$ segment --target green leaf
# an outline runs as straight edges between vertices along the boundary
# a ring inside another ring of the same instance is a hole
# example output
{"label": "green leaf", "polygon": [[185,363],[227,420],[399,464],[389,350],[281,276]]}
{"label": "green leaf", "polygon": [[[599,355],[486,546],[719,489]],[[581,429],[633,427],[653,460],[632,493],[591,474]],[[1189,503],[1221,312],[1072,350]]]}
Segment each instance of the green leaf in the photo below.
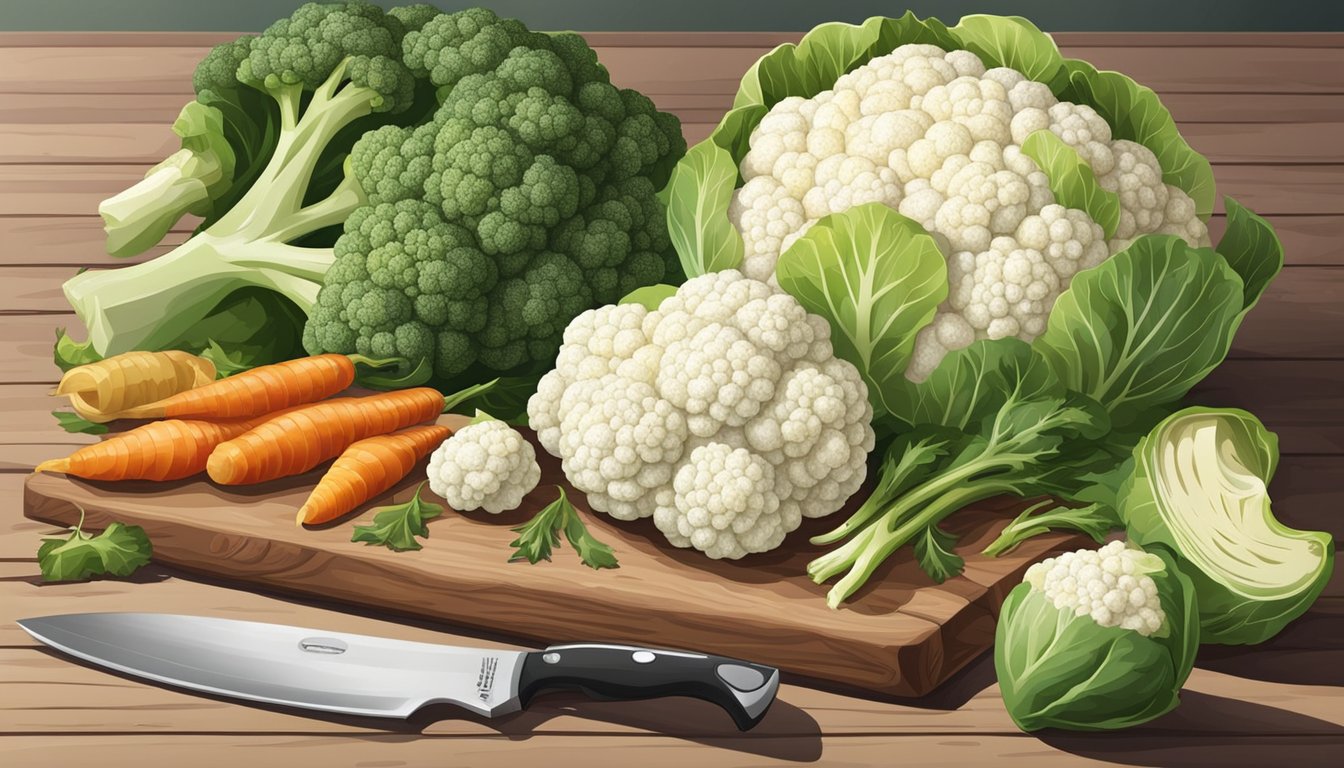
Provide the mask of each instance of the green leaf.
{"label": "green leaf", "polygon": [[1118,195],[1102,188],[1098,183],[1090,166],[1080,158],[1076,151],[1047,128],[1031,133],[1021,146],[1022,152],[1033,159],[1048,177],[1049,185],[1057,203],[1069,208],[1083,210],[1102,227],[1105,238],[1110,240],[1119,224],[1121,208]]}
{"label": "green leaf", "polygon": [[976,14],[963,17],[949,32],[962,43],[962,47],[975,53],[989,68],[1001,66],[1018,70],[1030,79],[1050,85],[1053,91],[1061,86],[1067,76],[1063,68],[1064,60],[1053,40],[1028,20],[1022,17]]}
{"label": "green leaf", "polygon": [[420,358],[413,367],[408,360],[401,360],[394,370],[386,373],[381,373],[376,370],[367,372],[357,370],[356,382],[360,385],[372,388],[389,390],[421,386],[428,382],[432,374],[432,366],[428,358]]}
{"label": "green leaf", "polygon": [[557,499],[535,514],[529,521],[510,530],[520,535],[509,544],[516,549],[509,558],[509,562],[526,561],[534,565],[542,560],[550,560],[553,549],[560,544],[561,531],[574,511],[562,487]]}
{"label": "green leaf", "polygon": [[782,288],[799,300],[807,310],[830,322],[835,355],[854,364],[862,374],[876,410],[886,409],[885,399],[902,384],[917,332],[931,321],[938,305],[946,298],[948,290],[946,261],[933,239],[919,225],[880,203],[870,203],[822,218],[780,256],[775,273]]}
{"label": "green leaf", "polygon": [[995,540],[983,550],[983,554],[996,557],[1009,551],[1024,541],[1050,531],[1068,530],[1081,532],[1089,536],[1098,543],[1102,543],[1110,531],[1123,526],[1114,508],[1099,503],[1077,508],[1062,506],[1050,498],[1027,508],[1003,529]]}
{"label": "green leaf", "polygon": [[71,529],[69,538],[44,538],[37,554],[43,581],[81,581],[96,576],[126,577],[151,560],[152,546],[143,528],[112,521],[101,534],[95,536],[82,532],[83,517],[81,513],[81,522]]}
{"label": "green leaf", "polygon": [[608,568],[612,569],[620,567],[611,547],[595,538],[577,513],[571,508],[571,513],[565,523],[564,532],[567,540],[578,554],[582,563],[596,570]]}
{"label": "green leaf", "polygon": [[733,104],[734,108],[749,105],[772,105],[788,96],[798,95],[810,97],[829,87],[838,77],[856,66],[873,58],[875,47],[882,38],[886,21],[880,17],[872,17],[860,25],[832,22],[815,26],[798,44],[784,43],[759,59],[744,75]]}
{"label": "green leaf", "polygon": [[53,358],[55,363],[64,373],[76,367],[98,361],[103,358],[93,349],[92,341],[80,342],[74,342],[66,333],[66,329],[60,328],[55,330],[56,340],[53,349]]}
{"label": "green leaf", "polygon": [[107,433],[109,429],[106,425],[89,421],[75,413],[59,411],[53,411],[52,414],[61,428],[69,433],[81,433],[94,435]]}
{"label": "green leaf", "polygon": [[972,428],[988,416],[997,412],[1010,397],[1025,399],[1062,395],[1064,388],[1042,355],[1024,341],[1011,337],[997,340],[979,340],[964,348],[950,352],[924,382],[916,383],[902,380],[889,389],[888,402],[892,414],[909,425],[929,424],[962,429]]}
{"label": "green leaf", "polygon": [[668,183],[667,223],[670,235],[687,278],[738,267],[743,261],[745,248],[742,238],[729,219],[727,213],[733,191],[738,181],[737,165],[730,153],[712,141],[706,140],[692,147],[675,167]]}
{"label": "green leaf", "polygon": [[593,537],[569,500],[563,488],[557,485],[558,495],[556,500],[538,512],[526,523],[511,530],[520,535],[509,545],[516,549],[509,558],[509,562],[526,561],[534,565],[542,560],[550,560],[554,548],[559,545],[562,533],[578,554],[583,564],[596,570],[618,567],[618,562],[611,547]]}
{"label": "green leaf", "polygon": [[216,371],[216,378],[224,378],[249,369],[254,366],[244,360],[244,355],[239,351],[231,355],[227,352],[214,340],[210,338],[207,348],[199,353],[200,357],[210,360],[214,364]]}
{"label": "green leaf", "polygon": [[1047,330],[1033,343],[1068,388],[1084,393],[1104,405],[1117,426],[1123,426],[1143,411],[1179,400],[1225,358],[1243,306],[1242,281],[1221,256],[1209,249],[1190,248],[1179,237],[1147,234],[1104,263],[1075,277],[1069,289],[1059,297],[1050,315]]}
{"label": "green leaf", "polygon": [[636,289],[628,294],[619,301],[620,304],[641,304],[651,311],[657,309],[663,300],[673,295],[677,290],[676,286],[661,284],[657,284]]}
{"label": "green leaf", "polygon": [[417,537],[429,538],[427,522],[441,515],[445,511],[442,505],[423,501],[420,496],[424,483],[423,481],[417,488],[412,498],[405,503],[377,508],[372,524],[355,526],[351,541],[384,546],[394,551],[411,551],[423,549]]}
{"label": "green leaf", "polygon": [[958,537],[941,530],[937,525],[929,525],[914,541],[915,556],[921,568],[936,583],[941,584],[950,578],[960,574],[964,568],[964,559],[952,551]]}
{"label": "green leaf", "polygon": [[1272,226],[1262,218],[1240,204],[1231,197],[1224,197],[1227,223],[1224,234],[1215,249],[1241,277],[1243,282],[1243,294],[1242,311],[1243,315],[1255,305],[1269,284],[1282,269],[1284,261],[1284,249]]}
{"label": "green leaf", "polygon": [[1183,189],[1194,201],[1198,215],[1206,220],[1212,212],[1215,199],[1215,182],[1209,161],[1191,148],[1181,135],[1170,113],[1152,90],[1117,72],[1100,71],[1085,61],[1066,59],[1063,65],[1069,77],[1060,89],[1051,88],[1062,99],[1092,106],[1111,127],[1113,138],[1136,141],[1153,151],[1163,171],[1163,181]]}

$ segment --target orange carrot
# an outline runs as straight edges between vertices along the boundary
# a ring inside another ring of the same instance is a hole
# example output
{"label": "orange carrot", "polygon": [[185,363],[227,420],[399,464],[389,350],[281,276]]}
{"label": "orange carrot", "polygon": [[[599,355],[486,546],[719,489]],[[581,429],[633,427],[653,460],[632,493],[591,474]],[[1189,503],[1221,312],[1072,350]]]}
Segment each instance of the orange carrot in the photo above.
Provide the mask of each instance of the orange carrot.
{"label": "orange carrot", "polygon": [[355,378],[355,363],[347,356],[338,354],[323,354],[255,368],[197,388],[188,390],[156,402],[122,411],[120,415],[127,418],[185,418],[230,419],[254,417],[297,405],[314,402],[330,396],[350,386]]}
{"label": "orange carrot", "polygon": [[114,481],[135,479],[161,481],[185,478],[205,470],[208,457],[218,444],[242,434],[260,424],[265,419],[254,418],[244,420],[213,422],[194,420],[167,420],[150,423],[79,449],[66,458],[49,460],[37,465],[35,472],[54,471],[94,480]]}
{"label": "orange carrot", "polygon": [[355,398],[341,398],[297,407],[217,446],[208,459],[207,471],[212,481],[227,485],[252,484],[302,473],[340,454],[355,441],[391,432],[435,418],[446,405],[443,394],[434,389],[422,387]]}
{"label": "orange carrot", "polygon": [[314,489],[296,516],[296,524],[320,524],[340,517],[376,495],[389,489],[411,472],[417,462],[432,451],[452,434],[453,430],[447,426],[431,425],[414,427],[357,441],[349,446],[335,461]]}

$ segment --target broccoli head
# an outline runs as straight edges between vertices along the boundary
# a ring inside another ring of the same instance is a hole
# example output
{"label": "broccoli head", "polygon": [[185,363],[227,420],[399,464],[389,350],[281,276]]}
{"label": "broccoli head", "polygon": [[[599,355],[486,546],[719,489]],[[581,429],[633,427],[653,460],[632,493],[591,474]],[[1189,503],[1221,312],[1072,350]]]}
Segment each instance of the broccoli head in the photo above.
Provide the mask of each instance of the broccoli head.
{"label": "broccoli head", "polygon": [[686,147],[676,117],[658,111],[644,95],[615,87],[591,48],[577,34],[538,34],[482,8],[434,17],[403,37],[403,60],[412,73],[437,87],[441,105],[427,124],[409,127],[386,126],[366,134],[352,149],[348,170],[368,196],[369,204],[349,218],[303,338],[309,353],[343,352],[430,362],[436,380],[455,386],[497,376],[535,373],[551,365],[568,321],[589,307],[614,302],[635,287],[681,279],[657,193]]}

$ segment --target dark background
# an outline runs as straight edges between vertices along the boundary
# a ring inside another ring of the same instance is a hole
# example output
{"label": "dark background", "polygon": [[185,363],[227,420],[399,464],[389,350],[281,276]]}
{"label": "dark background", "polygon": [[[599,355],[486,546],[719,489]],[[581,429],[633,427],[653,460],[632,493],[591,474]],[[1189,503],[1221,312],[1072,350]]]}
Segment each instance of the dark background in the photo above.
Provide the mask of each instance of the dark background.
{"label": "dark background", "polygon": [[[905,3],[876,0],[561,0],[432,0],[435,5],[450,10],[482,4],[505,16],[514,16],[537,29],[612,30],[724,30],[799,31],[828,20],[858,21],[873,15],[899,16],[908,8],[923,16],[936,16],[950,24],[966,13],[984,12],[1027,16],[1046,31],[1303,31],[1344,30],[1344,0],[947,0],[917,0]],[[301,0],[0,0],[0,31],[37,30],[194,30],[257,31],[301,4]],[[381,0],[383,6],[409,3]]]}

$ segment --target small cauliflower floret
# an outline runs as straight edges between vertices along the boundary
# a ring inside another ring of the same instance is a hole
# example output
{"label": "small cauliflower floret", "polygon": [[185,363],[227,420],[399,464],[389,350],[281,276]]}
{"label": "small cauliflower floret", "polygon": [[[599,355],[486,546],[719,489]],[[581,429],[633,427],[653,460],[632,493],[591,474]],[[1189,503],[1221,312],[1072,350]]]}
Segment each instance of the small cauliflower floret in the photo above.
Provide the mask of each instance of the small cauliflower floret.
{"label": "small cauliflower floret", "polygon": [[482,509],[491,514],[497,514],[517,508],[525,495],[533,490],[540,480],[541,473],[533,447],[519,432],[504,422],[493,419],[472,424],[459,430],[432,453],[428,468],[428,479],[432,491],[445,499],[452,508],[464,512]]}
{"label": "small cauliflower floret", "polygon": [[555,369],[544,376],[528,405],[529,418],[544,448],[560,458],[568,481],[586,494],[593,509],[623,520],[650,516],[673,544],[698,548],[713,557],[736,558],[773,548],[806,517],[824,516],[838,510],[863,481],[874,438],[866,386],[854,365],[833,356],[829,325],[775,286],[730,270],[694,277],[652,311],[638,304],[605,307],[582,314],[570,324]]}
{"label": "small cauliflower floret", "polygon": [[1162,225],[1168,199],[1168,191],[1162,180],[1162,173],[1156,157],[1146,146],[1129,141],[1121,140],[1114,143],[1115,165],[1110,173],[1098,175],[1098,182],[1103,189],[1117,193],[1121,208],[1120,222],[1114,234],[1114,238],[1125,240],[1156,231]]}
{"label": "small cauliflower floret", "polygon": [[1198,217],[1194,202],[1185,191],[1172,185],[1166,185],[1168,195],[1162,225],[1157,231],[1164,234],[1171,234],[1183,238],[1188,244],[1198,247],[1207,247],[1211,245],[1207,225]]}
{"label": "small cauliflower floret", "polygon": [[671,505],[657,507],[654,516],[655,524],[675,546],[694,548],[715,559],[737,559],[749,553],[770,551],[780,545],[789,530],[779,516],[780,500],[775,490],[774,468],[762,458],[745,449],[714,442],[694,449],[673,480],[674,494]]}
{"label": "small cauliflower floret", "polygon": [[1150,574],[1163,568],[1160,560],[1140,550],[1130,549],[1121,541],[1114,541],[1097,550],[1079,550],[1046,559],[1029,567],[1023,579],[1035,590],[1040,591],[1059,610],[1071,611],[1077,616],[1090,616],[1099,626],[1125,628],[1146,637],[1161,630],[1166,619],[1158,595],[1157,585]]}
{"label": "small cauliflower floret", "polygon": [[1075,150],[1092,168],[1095,175],[1099,177],[1111,172],[1117,162],[1110,144],[1112,135],[1111,128],[1091,106],[1060,102],[1050,107],[1047,111],[1050,117],[1049,129]]}
{"label": "small cauliflower floret", "polygon": [[750,180],[735,194],[728,214],[743,237],[746,250],[742,267],[743,272],[757,279],[765,280],[772,276],[784,237],[802,228],[806,220],[800,199],[790,196],[788,189],[772,176],[759,176]]}

